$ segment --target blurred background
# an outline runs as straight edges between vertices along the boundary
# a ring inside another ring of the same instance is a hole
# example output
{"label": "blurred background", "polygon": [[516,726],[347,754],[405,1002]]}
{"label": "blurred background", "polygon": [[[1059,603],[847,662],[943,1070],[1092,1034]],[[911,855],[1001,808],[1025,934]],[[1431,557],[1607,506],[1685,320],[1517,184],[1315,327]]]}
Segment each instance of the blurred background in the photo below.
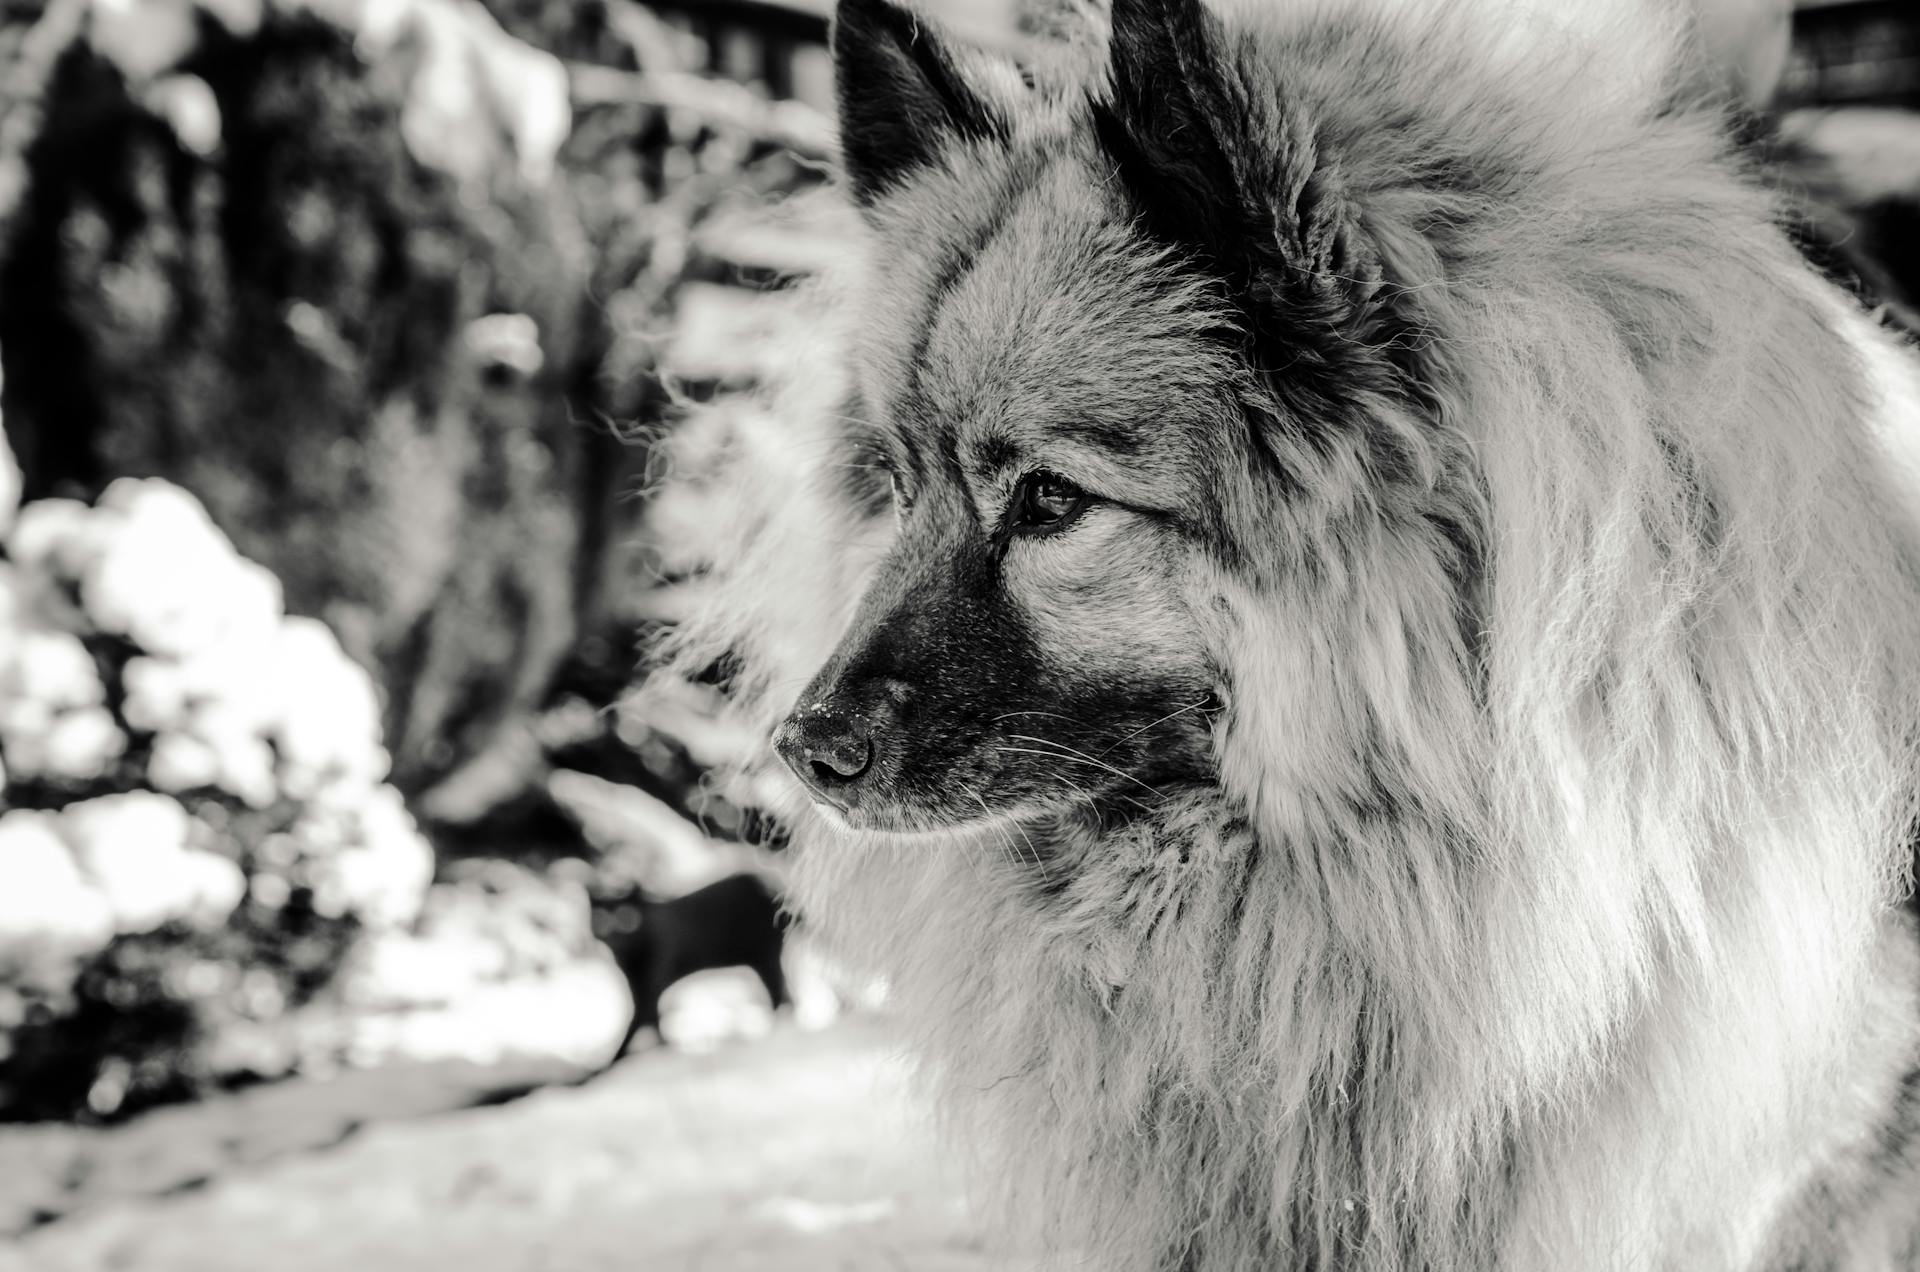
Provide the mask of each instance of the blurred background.
{"label": "blurred background", "polygon": [[[935,1149],[886,1032],[883,988],[829,963],[777,915],[783,841],[713,676],[636,695],[653,639],[694,602],[728,460],[784,421],[752,412],[765,386],[831,357],[803,286],[847,249],[848,219],[829,187],[833,136],[825,0],[0,0],[0,1269],[474,1268],[978,1268],[1005,1266]],[[1912,0],[1706,0],[1705,29],[1812,255],[1910,325],[1920,307],[1920,16]],[[947,2],[945,16],[1049,27],[1047,10]]]}

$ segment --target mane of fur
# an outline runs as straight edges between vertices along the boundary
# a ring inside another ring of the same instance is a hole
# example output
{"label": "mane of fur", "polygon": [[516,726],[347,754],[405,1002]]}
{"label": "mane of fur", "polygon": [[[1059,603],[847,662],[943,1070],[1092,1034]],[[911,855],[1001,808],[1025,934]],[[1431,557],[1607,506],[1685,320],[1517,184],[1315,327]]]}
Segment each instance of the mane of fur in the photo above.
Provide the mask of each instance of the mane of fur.
{"label": "mane of fur", "polygon": [[[831,831],[795,799],[798,911],[844,952],[881,970],[957,1129],[1013,1204],[1094,1267],[1740,1268],[1825,1247],[1830,1221],[1876,1233],[1884,1197],[1809,1184],[1835,1176],[1918,1053],[1912,944],[1891,905],[1905,888],[1920,719],[1920,605],[1913,556],[1920,375],[1912,358],[1799,263],[1705,109],[1658,108],[1676,38],[1655,27],[1607,55],[1571,35],[1514,52],[1466,21],[1408,3],[1326,19],[1236,18],[1272,55],[1272,76],[1343,154],[1342,180],[1419,318],[1429,419],[1381,418],[1428,474],[1418,499],[1362,483],[1359,504],[1308,526],[1274,516],[1274,569],[1228,569],[1194,584],[1227,599],[1214,636],[1231,680],[1216,738],[1219,786],[1120,836],[1068,845],[1052,900],[1038,905],[1013,826],[970,837],[899,839]],[[829,339],[814,374],[737,435],[736,505],[703,548],[711,606],[674,636],[679,666],[738,658],[737,701],[768,731],[830,649],[889,530],[845,495],[849,404]],[[1312,586],[1278,585],[1285,552],[1314,566]],[[1442,542],[1428,513],[1457,514],[1470,542]],[[1468,596],[1448,562],[1473,562]],[[1439,180],[1451,158],[1476,181]],[[886,289],[857,275],[829,289]]]}

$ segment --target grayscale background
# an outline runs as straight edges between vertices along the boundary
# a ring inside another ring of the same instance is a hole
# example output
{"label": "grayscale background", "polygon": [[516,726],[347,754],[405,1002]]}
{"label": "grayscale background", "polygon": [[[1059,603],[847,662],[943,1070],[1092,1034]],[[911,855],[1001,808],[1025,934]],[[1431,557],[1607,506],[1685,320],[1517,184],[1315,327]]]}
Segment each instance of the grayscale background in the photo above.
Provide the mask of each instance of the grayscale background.
{"label": "grayscale background", "polygon": [[[0,1024],[0,1272],[465,1269],[977,1269],[989,1260],[888,1038],[884,987],[835,968],[788,931],[783,1009],[747,967],[704,969],[664,993],[659,1026],[628,1035],[635,994],[653,989],[642,935],[676,923],[682,941],[772,949],[782,836],[752,784],[720,777],[751,746],[717,708],[723,674],[635,699],[650,642],[698,594],[674,547],[701,525],[698,477],[665,462],[662,440],[819,350],[803,281],[845,257],[849,215],[835,199],[827,0],[0,0]],[[1756,144],[1806,213],[1806,250],[1874,287],[1897,322],[1920,319],[1920,7],[1907,0],[1708,0],[1702,28],[1756,113]],[[925,7],[983,37],[1047,26],[1043,10],[949,0]],[[672,908],[676,898],[744,879],[712,905]]]}

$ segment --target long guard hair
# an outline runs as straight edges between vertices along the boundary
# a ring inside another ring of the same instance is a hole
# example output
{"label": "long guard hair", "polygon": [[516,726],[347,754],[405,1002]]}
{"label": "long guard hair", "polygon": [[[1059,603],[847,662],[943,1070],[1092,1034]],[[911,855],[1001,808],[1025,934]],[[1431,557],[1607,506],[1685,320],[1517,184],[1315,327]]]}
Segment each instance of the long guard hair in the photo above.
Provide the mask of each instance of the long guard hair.
{"label": "long guard hair", "polygon": [[1182,351],[1143,368],[1076,310],[1035,322],[1020,348],[1071,390],[1081,367],[1192,389],[1218,427],[1187,446],[1212,499],[1181,576],[1214,703],[1200,715],[1209,774],[1105,819],[996,818],[911,836],[838,827],[796,795],[797,909],[846,954],[881,970],[957,1139],[978,1153],[1005,1213],[1036,1222],[1048,1247],[1100,1270],[1920,1268],[1920,952],[1907,911],[1920,715],[1920,375],[1913,353],[1800,262],[1713,103],[1687,91],[1685,30],[1655,19],[1593,34],[1508,26],[1497,4],[1302,3],[1216,11],[1191,0],[1115,0],[1107,59],[1090,83],[949,45],[933,24],[884,0],[843,0],[836,35],[849,182],[867,262],[822,286],[830,314],[814,370],[737,428],[730,508],[694,547],[710,602],[668,651],[684,671],[727,658],[739,707],[770,734],[840,639],[900,520],[858,483],[910,349],[947,304],[943,340],[964,340],[969,263],[1080,221],[1081,270]]}

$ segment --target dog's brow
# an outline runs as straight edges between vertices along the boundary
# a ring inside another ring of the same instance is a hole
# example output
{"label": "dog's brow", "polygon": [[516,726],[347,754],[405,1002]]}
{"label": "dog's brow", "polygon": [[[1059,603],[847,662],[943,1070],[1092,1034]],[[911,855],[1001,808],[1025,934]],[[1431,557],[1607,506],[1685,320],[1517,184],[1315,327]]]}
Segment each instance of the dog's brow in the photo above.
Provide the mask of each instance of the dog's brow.
{"label": "dog's brow", "polygon": [[924,476],[925,468],[921,448],[908,428],[894,427],[886,431],[888,456],[896,470],[915,476]]}
{"label": "dog's brow", "polygon": [[1015,439],[1003,431],[994,430],[975,440],[963,442],[960,457],[963,469],[976,478],[990,477],[995,473],[1019,467],[1023,450]]}

